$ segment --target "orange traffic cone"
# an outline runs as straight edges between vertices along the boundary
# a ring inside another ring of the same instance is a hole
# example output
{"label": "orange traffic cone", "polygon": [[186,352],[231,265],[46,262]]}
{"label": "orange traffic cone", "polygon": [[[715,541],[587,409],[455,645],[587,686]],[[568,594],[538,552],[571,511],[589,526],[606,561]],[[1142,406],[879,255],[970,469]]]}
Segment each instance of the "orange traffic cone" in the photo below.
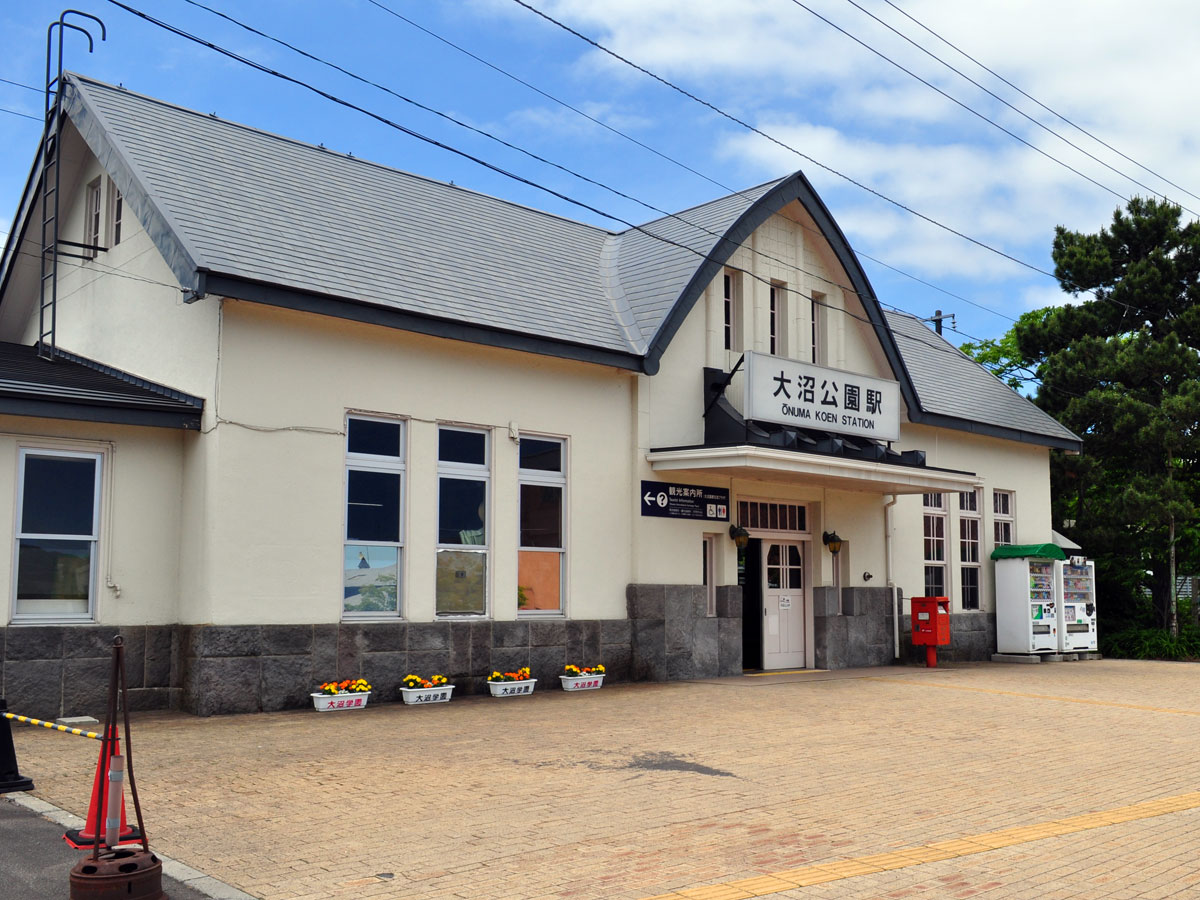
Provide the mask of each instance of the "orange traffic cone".
{"label": "orange traffic cone", "polygon": [[[104,835],[104,825],[109,763],[112,754],[120,754],[120,745],[118,733],[114,726],[111,733],[111,739],[101,741],[101,749],[98,761],[89,811],[83,828],[68,830],[63,836],[64,841],[73,848],[86,850],[94,848],[98,832],[100,835],[100,848],[108,847]],[[142,839],[140,831],[127,823],[123,793],[121,799],[120,824],[117,843],[125,843]]]}

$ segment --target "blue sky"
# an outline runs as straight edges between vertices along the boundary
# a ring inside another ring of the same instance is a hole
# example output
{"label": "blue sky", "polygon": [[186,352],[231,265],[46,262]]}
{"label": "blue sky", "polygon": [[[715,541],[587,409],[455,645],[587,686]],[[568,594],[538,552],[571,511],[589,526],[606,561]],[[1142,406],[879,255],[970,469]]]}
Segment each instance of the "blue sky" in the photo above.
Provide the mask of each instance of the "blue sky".
{"label": "blue sky", "polygon": [[[800,169],[811,179],[859,254],[883,303],[926,317],[938,308],[957,316],[952,340],[999,336],[1022,311],[1065,299],[1052,279],[930,224],[823,168],[822,164],[956,231],[1040,269],[1052,270],[1049,251],[1055,225],[1092,231],[1108,222],[1123,197],[1158,192],[1199,211],[1200,119],[1193,114],[1200,59],[1194,51],[1200,4],[1165,0],[1138,5],[1100,0],[973,0],[736,0],[527,0],[531,5],[811,158],[803,158],[607,56],[511,0],[424,2],[395,0],[203,0],[204,4],[635,199],[617,196],[325,67],[183,0],[131,0],[128,5],[616,217],[609,219],[517,182],[148,24],[105,0],[78,0],[69,5],[103,18],[109,34],[89,55],[82,34],[66,33],[65,68],[198,110],[616,230],[708,200]],[[40,136],[41,95],[20,85],[43,85],[46,28],[67,4],[22,0],[0,6],[0,139],[0,234],[8,230]],[[920,27],[924,25],[1136,162],[1131,162],[1033,104]],[[868,12],[966,73],[1022,111],[1004,106],[868,16]],[[885,55],[1033,146],[1026,146],[878,56]],[[1023,116],[1023,112],[1101,160],[1091,159]],[[576,107],[613,130],[590,121],[545,95]],[[445,43],[451,42],[494,65],[493,69]]]}

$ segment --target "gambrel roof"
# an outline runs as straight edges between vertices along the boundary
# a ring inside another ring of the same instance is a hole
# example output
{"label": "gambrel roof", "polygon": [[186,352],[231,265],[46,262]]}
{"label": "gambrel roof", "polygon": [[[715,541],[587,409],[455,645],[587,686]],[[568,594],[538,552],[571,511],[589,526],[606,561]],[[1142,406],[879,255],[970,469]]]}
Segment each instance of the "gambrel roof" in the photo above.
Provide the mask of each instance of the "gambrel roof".
{"label": "gambrel roof", "polygon": [[[186,109],[70,73],[63,78],[63,111],[121,191],[128,209],[143,226],[182,286],[197,296],[210,294],[281,306],[455,339],[604,364],[654,374],[664,351],[705,288],[756,228],[791,202],[800,202],[824,236],[866,311],[914,421],[939,413],[926,408],[908,373],[931,371],[920,344],[899,348],[863,270],[830,213],[801,172],[617,233]],[[993,420],[1007,437],[1060,447],[1062,426],[1030,428],[1027,416],[1006,411],[1028,401],[999,385],[1015,399]],[[37,164],[0,265],[0,303],[27,229],[40,176]],[[953,415],[936,424],[963,427]],[[971,377],[992,378],[980,368]]]}

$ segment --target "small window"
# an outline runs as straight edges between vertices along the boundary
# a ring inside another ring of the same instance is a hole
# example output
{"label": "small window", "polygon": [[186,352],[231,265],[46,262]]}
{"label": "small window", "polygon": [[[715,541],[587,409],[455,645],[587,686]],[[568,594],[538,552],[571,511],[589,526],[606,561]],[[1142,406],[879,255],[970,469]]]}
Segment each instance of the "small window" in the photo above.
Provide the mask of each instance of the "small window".
{"label": "small window", "polygon": [[726,270],[723,275],[723,312],[724,346],[726,350],[740,351],[743,347],[742,328],[742,318],[741,281],[733,270]]}
{"label": "small window", "polygon": [[108,222],[109,248],[114,247],[120,244],[122,235],[123,203],[123,197],[111,179],[108,179],[108,195],[109,199],[108,210]]}
{"label": "small window", "polygon": [[96,575],[102,456],[94,453],[23,449],[19,455],[19,486],[14,619],[69,620],[87,619],[92,616]]}
{"label": "small window", "polygon": [[83,250],[83,254],[89,258],[95,258],[101,239],[101,220],[103,209],[101,202],[101,179],[97,178],[86,187],[85,223],[83,243],[88,246]]}
{"label": "small window", "polygon": [[811,330],[810,351],[810,361],[815,365],[819,365],[823,362],[822,341],[823,310],[825,306],[825,295],[813,291],[810,302],[810,326]]}
{"label": "small window", "polygon": [[489,543],[487,528],[487,512],[490,478],[488,462],[488,433],[483,430],[444,426],[439,430],[437,535],[435,603],[437,615],[482,615],[486,613]]}
{"label": "small window", "polygon": [[565,571],[564,500],[566,481],[564,466],[564,441],[560,439],[521,436],[519,451],[520,534],[518,557],[518,610],[522,613],[561,613],[564,607],[563,602]]}
{"label": "small window", "polygon": [[402,525],[405,494],[405,466],[403,452],[403,422],[352,416],[347,419],[343,614],[348,617],[400,615],[400,582],[404,546]]}
{"label": "small window", "polygon": [[788,328],[789,324],[787,291],[785,285],[774,283],[770,286],[769,311],[769,352],[773,355],[788,356]]}
{"label": "small window", "polygon": [[994,541],[995,545],[1007,545],[1014,544],[1016,540],[1015,531],[1015,494],[1011,491],[993,490],[993,509]]}

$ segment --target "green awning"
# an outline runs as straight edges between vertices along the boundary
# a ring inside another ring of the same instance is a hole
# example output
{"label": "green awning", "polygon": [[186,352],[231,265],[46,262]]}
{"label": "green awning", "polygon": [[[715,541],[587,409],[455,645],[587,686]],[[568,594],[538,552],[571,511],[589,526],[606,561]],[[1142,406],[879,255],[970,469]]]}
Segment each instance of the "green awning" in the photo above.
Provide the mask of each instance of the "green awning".
{"label": "green awning", "polygon": [[1053,543],[1045,543],[1041,544],[1011,545],[996,546],[991,555],[992,560],[1007,558],[1037,558],[1063,560],[1067,558],[1062,548]]}

